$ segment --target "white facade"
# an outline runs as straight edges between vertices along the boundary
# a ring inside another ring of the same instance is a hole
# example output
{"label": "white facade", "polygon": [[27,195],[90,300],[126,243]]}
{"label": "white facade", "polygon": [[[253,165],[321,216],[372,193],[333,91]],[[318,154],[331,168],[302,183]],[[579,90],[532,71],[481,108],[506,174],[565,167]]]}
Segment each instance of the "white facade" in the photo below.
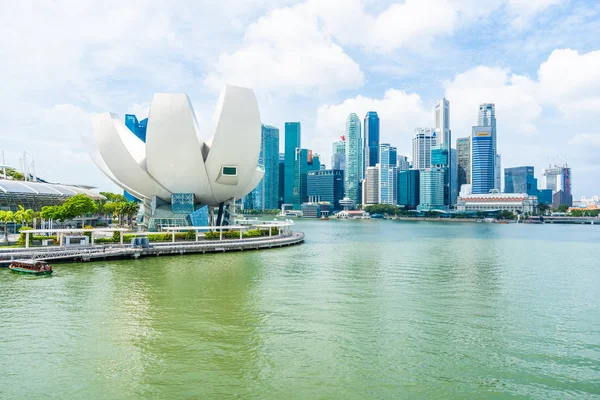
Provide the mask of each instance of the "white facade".
{"label": "white facade", "polygon": [[367,167],[365,183],[366,188],[366,193],[365,200],[367,205],[379,203],[379,164],[374,167]]}
{"label": "white facade", "polygon": [[349,198],[357,203],[361,200],[360,195],[360,186],[362,178],[363,165],[362,154],[361,125],[359,118],[355,113],[351,113],[346,120],[345,151],[345,171],[344,175],[345,185],[345,196]]}
{"label": "white facade", "polygon": [[525,193],[490,193],[488,194],[473,194],[459,197],[456,208],[458,212],[475,211],[511,211],[509,212],[533,213],[537,211],[538,204],[538,200],[536,196],[529,196]]}
{"label": "white facade", "polygon": [[156,197],[170,203],[173,193],[194,193],[196,202],[206,205],[214,206],[227,201],[245,196],[259,183],[264,174],[264,168],[258,165],[261,140],[261,124],[257,101],[254,92],[250,89],[228,85],[225,90],[220,116],[215,135],[211,138],[202,135],[188,96],[184,94],[155,94],[149,112],[146,144],[137,138],[114,113],[97,114],[92,117],[95,139],[95,143],[84,137],[92,158],[98,166],[112,181],[138,198],[149,200]]}
{"label": "white facade", "polygon": [[412,169],[425,169],[431,167],[431,148],[437,144],[438,144],[437,135],[433,128],[415,128],[415,136],[412,143]]}
{"label": "white facade", "polygon": [[494,189],[495,189],[501,192],[502,191],[502,187],[501,180],[502,182],[501,164],[501,155],[496,153],[494,169],[495,167],[494,180]]}
{"label": "white facade", "polygon": [[444,98],[443,99],[436,101],[434,105],[434,110],[435,130],[437,135],[440,139],[440,143],[446,144],[450,149],[451,145],[450,116],[450,112],[449,101]]}

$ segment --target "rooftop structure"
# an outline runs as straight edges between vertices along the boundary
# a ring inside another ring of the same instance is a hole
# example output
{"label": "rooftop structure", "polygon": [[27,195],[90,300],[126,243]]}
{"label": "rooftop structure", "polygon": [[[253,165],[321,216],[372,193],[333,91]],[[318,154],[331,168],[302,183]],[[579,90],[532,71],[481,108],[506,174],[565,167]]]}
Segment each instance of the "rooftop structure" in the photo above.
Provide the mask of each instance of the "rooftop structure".
{"label": "rooftop structure", "polygon": [[493,211],[500,211],[523,212],[533,213],[537,212],[538,200],[536,196],[530,196],[525,193],[488,193],[486,194],[473,194],[462,196],[458,198],[457,207],[457,212],[478,211],[486,212]]}

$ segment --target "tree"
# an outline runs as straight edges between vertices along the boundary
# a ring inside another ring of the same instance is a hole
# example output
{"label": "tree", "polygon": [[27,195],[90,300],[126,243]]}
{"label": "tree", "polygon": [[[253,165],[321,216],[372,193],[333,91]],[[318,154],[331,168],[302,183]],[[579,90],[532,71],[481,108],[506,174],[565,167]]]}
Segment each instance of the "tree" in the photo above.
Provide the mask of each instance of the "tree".
{"label": "tree", "polygon": [[564,213],[568,211],[569,206],[565,204],[561,205],[560,204],[557,210],[559,212]]}
{"label": "tree", "polygon": [[78,194],[66,200],[61,207],[64,214],[65,219],[72,219],[81,215],[82,219],[82,226],[85,226],[85,215],[96,212],[98,208],[97,204],[89,197],[83,194]]}
{"label": "tree", "polygon": [[4,231],[5,241],[8,242],[8,223],[16,221],[15,220],[14,215],[12,211],[6,211],[0,210],[0,222],[4,222]]}
{"label": "tree", "polygon": [[29,225],[33,220],[34,216],[34,212],[31,208],[26,210],[22,205],[18,205],[19,209],[14,213],[14,217],[15,221],[19,221],[21,224],[25,224]]}
{"label": "tree", "polygon": [[541,215],[544,215],[546,212],[550,207],[548,204],[544,204],[542,203],[538,205],[539,211]]}

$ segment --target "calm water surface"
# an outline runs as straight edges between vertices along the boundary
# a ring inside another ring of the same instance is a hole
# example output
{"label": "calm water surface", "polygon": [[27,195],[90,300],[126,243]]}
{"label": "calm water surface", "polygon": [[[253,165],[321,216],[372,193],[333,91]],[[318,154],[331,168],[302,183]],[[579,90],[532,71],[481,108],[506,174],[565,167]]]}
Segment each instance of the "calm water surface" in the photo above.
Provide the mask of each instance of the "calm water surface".
{"label": "calm water surface", "polygon": [[373,221],[299,221],[295,227],[306,233],[306,244],[279,250],[212,255],[162,257],[133,260],[56,265],[54,277],[34,278],[0,271],[0,399],[79,398],[325,399],[600,398],[600,226],[542,226]]}

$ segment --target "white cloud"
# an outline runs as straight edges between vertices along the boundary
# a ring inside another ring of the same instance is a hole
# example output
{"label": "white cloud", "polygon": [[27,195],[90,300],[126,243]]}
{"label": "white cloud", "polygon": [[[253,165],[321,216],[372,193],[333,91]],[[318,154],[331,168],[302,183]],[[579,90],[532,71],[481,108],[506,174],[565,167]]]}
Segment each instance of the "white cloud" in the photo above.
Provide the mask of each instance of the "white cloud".
{"label": "white cloud", "polygon": [[538,73],[541,90],[540,100],[545,104],[555,105],[565,116],[576,117],[600,110],[600,50],[593,51],[582,54],[575,50],[569,49],[558,49],[553,51],[548,59],[541,65]]}
{"label": "white cloud", "polygon": [[317,23],[316,17],[306,3],[294,6],[275,10],[249,27],[244,38],[244,46],[236,52],[221,54],[212,73],[206,78],[205,83],[214,90],[220,90],[225,83],[235,84],[287,94],[308,94],[314,92],[334,92],[341,89],[361,87],[364,81],[364,77],[359,65],[348,56]]}
{"label": "white cloud", "polygon": [[524,28],[529,22],[534,15],[553,5],[556,5],[564,2],[566,0],[508,0],[509,13],[513,16],[512,26],[516,28]]}
{"label": "white cloud", "polygon": [[323,105],[318,109],[316,127],[317,135],[309,140],[310,145],[317,149],[329,149],[324,155],[331,155],[331,143],[344,133],[346,117],[354,111],[362,120],[368,111],[377,111],[380,118],[381,143],[387,142],[398,147],[398,153],[410,156],[411,148],[411,141],[415,127],[426,126],[431,126],[432,118],[432,112],[429,107],[424,106],[423,102],[418,94],[405,92],[401,90],[388,89],[382,98],[374,98],[359,96],[348,99],[338,104],[328,105]]}
{"label": "white cloud", "polygon": [[579,133],[568,140],[569,145],[579,145],[595,147],[600,147],[600,133]]}

